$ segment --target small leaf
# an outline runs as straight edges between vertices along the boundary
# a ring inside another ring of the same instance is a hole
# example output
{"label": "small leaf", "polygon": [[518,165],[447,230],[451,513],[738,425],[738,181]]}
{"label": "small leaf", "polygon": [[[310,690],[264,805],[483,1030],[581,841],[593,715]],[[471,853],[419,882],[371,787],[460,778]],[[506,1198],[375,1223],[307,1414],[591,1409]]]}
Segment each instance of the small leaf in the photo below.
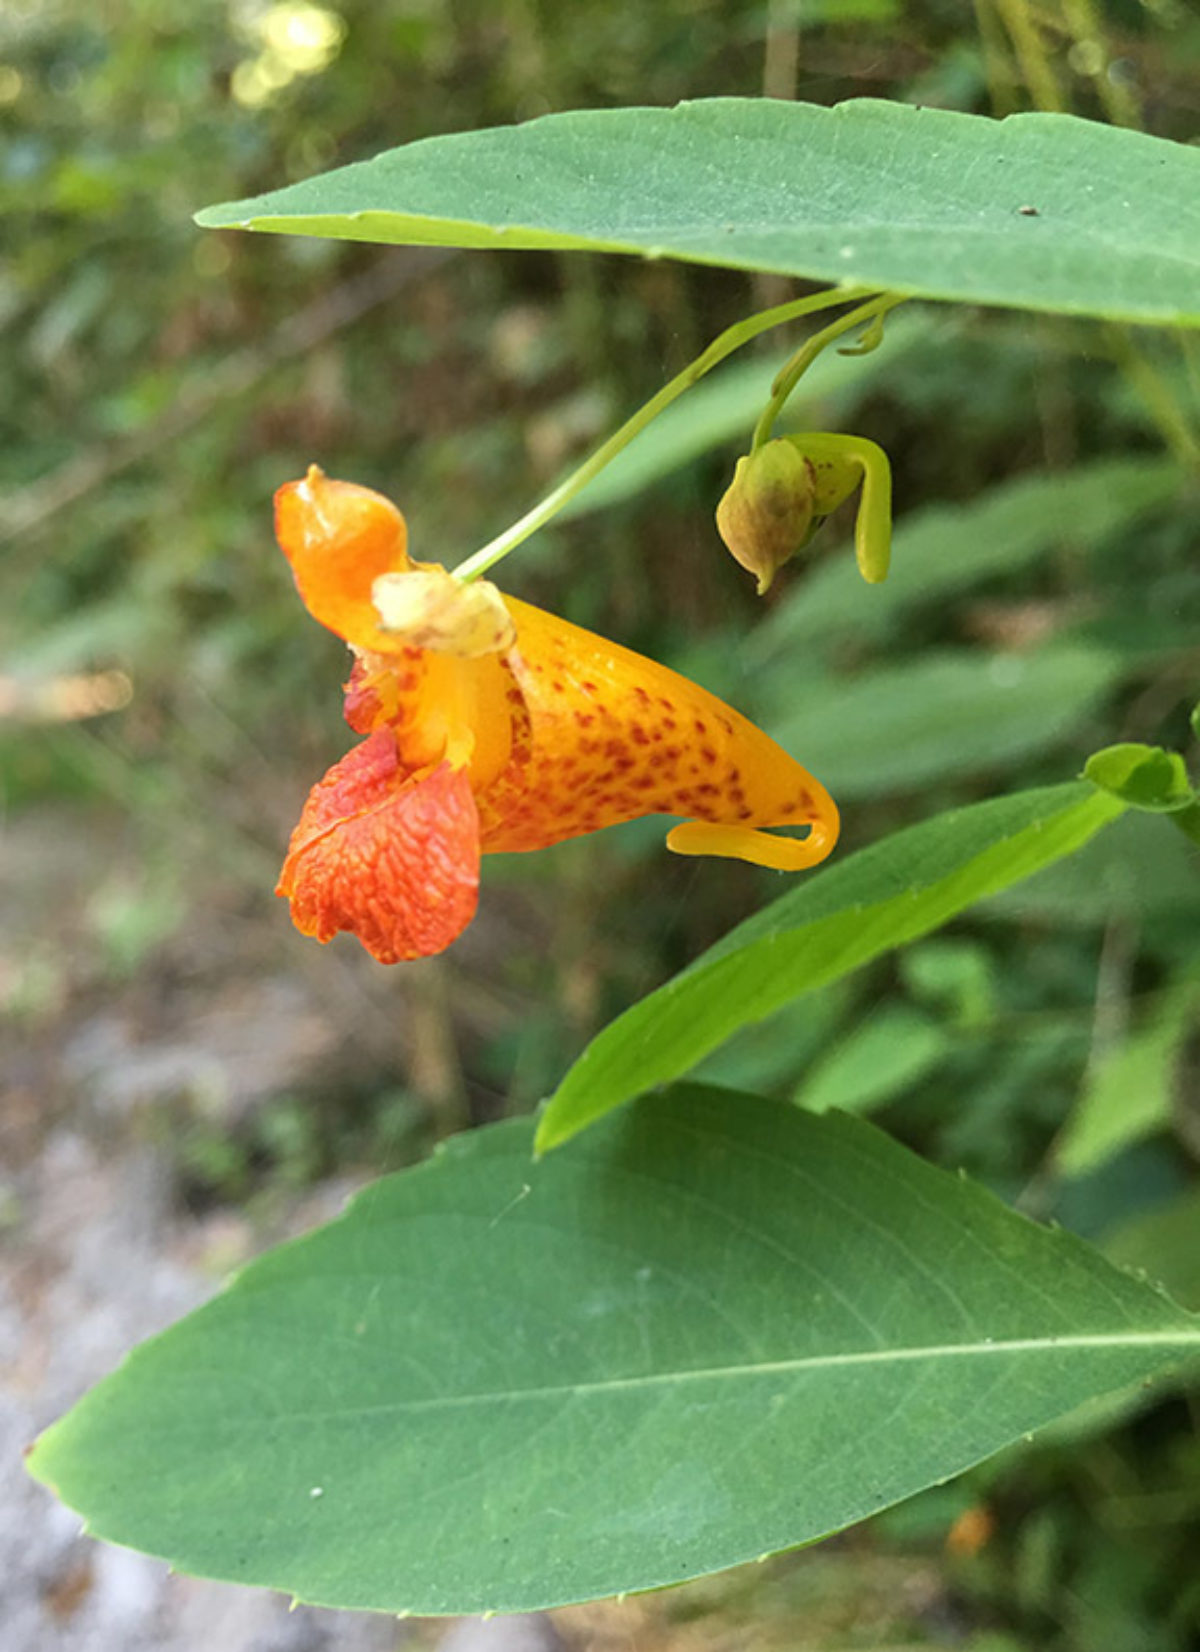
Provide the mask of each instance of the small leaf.
{"label": "small leaf", "polygon": [[811,1069],[794,1096],[795,1103],[817,1114],[835,1109],[863,1113],[881,1106],[906,1091],[937,1068],[952,1048],[952,1040],[945,1030],[931,1018],[903,1005],[885,1006],[869,1016]]}
{"label": "small leaf", "polygon": [[1055,1167],[1065,1176],[1079,1176],[1092,1171],[1135,1142],[1170,1123],[1175,1072],[1180,1049],[1200,999],[1198,981],[1186,980],[1175,988],[1152,1020],[1126,1037],[1089,1072],[1084,1090],[1055,1147]]}
{"label": "small leaf", "polygon": [[1187,809],[1196,799],[1183,758],[1177,753],[1137,743],[1121,743],[1104,749],[1088,759],[1083,775],[1096,786],[1118,797],[1130,807],[1153,813],[1172,813]]}
{"label": "small leaf", "polygon": [[1060,114],[1022,114],[1003,120],[884,101],[859,99],[830,108],[780,100],[726,98],[683,103],[672,109],[635,108],[557,113],[521,125],[428,138],[259,197],[209,208],[196,216],[199,224],[398,244],[621,252],[787,274],[843,286],[1171,325],[1200,325],[1200,220],[1181,205],[1200,199],[1200,154],[1187,145]]}
{"label": "small leaf", "polygon": [[936,817],[897,834],[818,873],[730,933],[683,972],[620,1016],[592,1041],[566,1075],[542,1116],[537,1139],[539,1152],[556,1146],[611,1109],[653,1086],[680,1076],[739,1029],[762,1020],[787,1003],[942,925],[966,907],[1072,852],[1123,811],[1119,801],[1080,782],[996,799]]}
{"label": "small leaf", "polygon": [[458,1138],[431,1162],[370,1186],[338,1221],[251,1264],[214,1301],[138,1351],[37,1442],[29,1466],[104,1538],[163,1556],[180,1570],[278,1589],[327,1606],[434,1614],[525,1610],[673,1582],[821,1537],[960,1471],[1094,1395],[1153,1377],[1200,1351],[1200,1323],[1066,1233],[1038,1228],[963,1179],[932,1168],[859,1119],[811,1115],[755,1097],[692,1087],[653,1097],[559,1155],[531,1164],[531,1121],[521,1119]]}

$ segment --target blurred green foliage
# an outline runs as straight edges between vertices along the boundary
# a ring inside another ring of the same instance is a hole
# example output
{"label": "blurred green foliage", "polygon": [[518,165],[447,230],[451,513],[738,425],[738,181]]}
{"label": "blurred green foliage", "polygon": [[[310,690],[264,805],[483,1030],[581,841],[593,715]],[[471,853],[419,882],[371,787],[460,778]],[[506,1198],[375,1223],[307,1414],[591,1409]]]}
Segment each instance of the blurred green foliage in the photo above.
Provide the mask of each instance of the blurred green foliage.
{"label": "blurred green foliage", "polygon": [[[32,836],[52,879],[82,829],[86,901],[61,924],[8,873],[0,984],[15,1047],[57,1038],[97,1002],[171,981],[184,1004],[205,980],[337,971],[344,1044],[307,1090],[287,1086],[255,1116],[188,1133],[179,1172],[190,1198],[245,1200],[255,1187],[304,1184],[346,1155],[376,1169],[413,1155],[430,1133],[536,1103],[593,1031],[756,907],[770,875],[669,859],[656,821],[486,865],[482,916],[445,963],[384,975],[342,942],[323,955],[294,935],[269,889],[306,789],[348,742],[339,717],[343,651],[302,614],[270,536],[270,493],[309,463],[388,491],[405,505],[417,555],[453,562],[493,534],[732,319],[781,295],[772,281],[608,258],[440,255],[196,231],[190,213],[416,137],[567,109],[766,90],[822,102],[865,94],[1001,114],[1039,99],[1188,141],[1200,106],[1200,15],[1175,0],[1092,3],[668,0],[269,3],[265,0],[10,0],[0,17],[0,494],[0,797],[10,844]],[[877,593],[855,584],[841,515],[762,605],[719,547],[711,515],[757,407],[740,361],[725,411],[711,398],[596,509],[578,510],[505,566],[507,584],[691,673],[773,727],[843,793],[852,846],[957,801],[1073,775],[1097,746],[1145,741],[1197,757],[1190,713],[1200,689],[1195,343],[1023,316],[924,313],[897,318],[880,351],[860,363],[830,358],[795,423],[835,422],[879,440],[893,457],[899,521],[892,582]],[[1200,908],[1198,853],[1163,819],[1141,816],[942,935],[732,1042],[704,1072],[815,1106],[870,1106],[896,1134],[1197,1297],[1200,1061],[1193,977]],[[971,1481],[992,1523],[977,1552],[945,1561],[959,1643],[1090,1652],[1184,1648],[1200,1617],[1185,1559],[1200,1537],[1200,1451],[1182,1399],[1071,1443],[1011,1458]],[[923,1554],[935,1553],[954,1517],[932,1504]],[[857,1559],[890,1564],[886,1523]],[[765,384],[784,342],[768,339],[757,364]]]}

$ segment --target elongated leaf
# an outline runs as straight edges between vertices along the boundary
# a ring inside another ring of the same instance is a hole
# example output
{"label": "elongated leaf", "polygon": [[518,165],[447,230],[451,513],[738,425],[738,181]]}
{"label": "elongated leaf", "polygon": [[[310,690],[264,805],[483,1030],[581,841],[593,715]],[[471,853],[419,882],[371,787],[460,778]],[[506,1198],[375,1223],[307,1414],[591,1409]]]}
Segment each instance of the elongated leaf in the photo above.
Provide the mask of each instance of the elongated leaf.
{"label": "elongated leaf", "polygon": [[1066,1234],[1037,1228],[959,1178],[933,1169],[859,1120],[812,1116],[750,1096],[695,1087],[654,1098],[562,1154],[533,1165],[528,1120],[459,1139],[431,1163],[374,1185],[340,1221],[251,1265],[221,1297],[142,1349],[38,1442],[30,1466],[103,1536],[162,1555],[187,1571],[281,1588],[322,1604],[429,1613],[524,1609],[671,1582],[826,1534],[962,1469],[1090,1396],[1157,1373],[1200,1350],[1200,1324]]}
{"label": "elongated leaf", "polygon": [[1178,467],[1167,460],[1121,458],[1081,465],[1065,475],[1027,475],[996,487],[964,506],[933,506],[903,518],[896,526],[889,580],[866,591],[851,556],[832,557],[795,587],[746,644],[748,659],[755,667],[808,655],[851,640],[883,637],[916,611],[948,600],[992,577],[1017,571],[1064,544],[1089,546],[1128,527],[1147,511],[1179,494],[1185,480]]}
{"label": "elongated leaf", "polygon": [[715,99],[664,109],[638,108],[555,114],[518,126],[429,138],[262,196],[206,209],[198,223],[368,241],[470,247],[586,249],[667,257],[938,298],[1173,324],[1200,325],[1200,154],[1184,145],[1063,115],[1022,114],[1004,121],[874,100],[851,101],[831,109],[777,100]]}
{"label": "elongated leaf", "polygon": [[733,931],[679,975],[626,1011],[590,1043],[565,1077],[543,1115],[537,1137],[539,1151],[554,1147],[612,1108],[659,1083],[679,1077],[741,1027],[760,1021],[784,1004],[937,927],[971,904],[1071,853],[1122,812],[1121,802],[1082,783],[1021,793],[947,813],[899,833],[813,876]]}
{"label": "elongated leaf", "polygon": [[987,654],[982,651],[947,651],[862,673],[850,680],[792,689],[796,709],[766,720],[783,746],[803,754],[805,764],[842,800],[910,791],[950,775],[986,772],[1048,749],[1067,738],[1121,674],[1120,657],[1097,648],[1060,643],[1031,654]]}

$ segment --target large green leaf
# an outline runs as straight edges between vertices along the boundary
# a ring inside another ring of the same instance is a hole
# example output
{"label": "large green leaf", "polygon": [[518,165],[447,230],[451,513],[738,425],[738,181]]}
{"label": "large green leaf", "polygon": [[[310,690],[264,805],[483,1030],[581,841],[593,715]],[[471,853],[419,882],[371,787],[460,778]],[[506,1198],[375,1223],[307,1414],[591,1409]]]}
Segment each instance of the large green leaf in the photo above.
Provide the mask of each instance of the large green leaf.
{"label": "large green leaf", "polygon": [[910,791],[951,775],[987,772],[1062,743],[1121,675],[1121,657],[1095,647],[1058,643],[1031,654],[988,654],[979,650],[930,652],[906,662],[861,673],[847,681],[827,680],[790,687],[796,707],[765,718],[774,736],[803,761],[842,801]]}
{"label": "large green leaf", "polygon": [[614,1107],[657,1084],[679,1077],[743,1026],[763,1020],[786,1003],[943,924],[967,906],[1072,852],[1123,811],[1119,801],[1082,783],[1015,794],[943,814],[890,837],[814,875],[731,932],[676,977],[629,1009],[594,1038],[565,1076],[542,1117],[537,1140],[540,1151],[556,1146]]}
{"label": "large green leaf", "polygon": [[533,1165],[528,1120],[458,1139],[432,1162],[372,1186],[338,1222],[251,1265],[221,1297],[136,1353],[36,1445],[30,1466],[103,1537],[151,1551],[187,1571],[280,1588],[325,1605],[427,1613],[515,1610],[661,1585],[821,1536],[959,1471],[1093,1395],[1152,1376],[1200,1351],[1200,1323],[1066,1233],[1037,1228],[962,1179],[930,1167],[859,1120],[809,1115],[753,1097],[696,1087],[653,1098],[565,1152]]}
{"label": "large green leaf", "polygon": [[206,209],[197,220],[208,227],[234,227],[382,242],[480,247],[585,249],[668,257],[929,297],[1172,324],[1200,325],[1200,154],[1185,145],[1063,115],[1026,114],[1001,120],[874,100],[851,101],[831,109],[777,100],[715,99],[674,107],[561,113],[516,126],[429,138],[259,197]]}

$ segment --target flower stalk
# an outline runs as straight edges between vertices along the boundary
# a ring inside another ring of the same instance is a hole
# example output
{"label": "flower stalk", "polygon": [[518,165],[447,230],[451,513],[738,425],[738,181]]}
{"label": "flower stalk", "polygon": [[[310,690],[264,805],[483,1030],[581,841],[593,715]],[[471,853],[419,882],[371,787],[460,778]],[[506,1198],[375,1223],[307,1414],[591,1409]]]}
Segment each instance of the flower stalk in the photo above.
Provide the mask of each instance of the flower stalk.
{"label": "flower stalk", "polygon": [[865,289],[833,289],[764,310],[730,326],[614,433],[595,452],[520,519],[463,561],[453,572],[457,579],[470,582],[491,568],[550,521],[598,475],[657,416],[725,358],[766,331],[796,319],[847,303],[856,305],[851,314],[820,333],[797,353],[784,371],[791,376],[786,395],[778,402],[777,411],[800,377],[828,342],[904,301],[900,297],[885,294],[872,297]]}

